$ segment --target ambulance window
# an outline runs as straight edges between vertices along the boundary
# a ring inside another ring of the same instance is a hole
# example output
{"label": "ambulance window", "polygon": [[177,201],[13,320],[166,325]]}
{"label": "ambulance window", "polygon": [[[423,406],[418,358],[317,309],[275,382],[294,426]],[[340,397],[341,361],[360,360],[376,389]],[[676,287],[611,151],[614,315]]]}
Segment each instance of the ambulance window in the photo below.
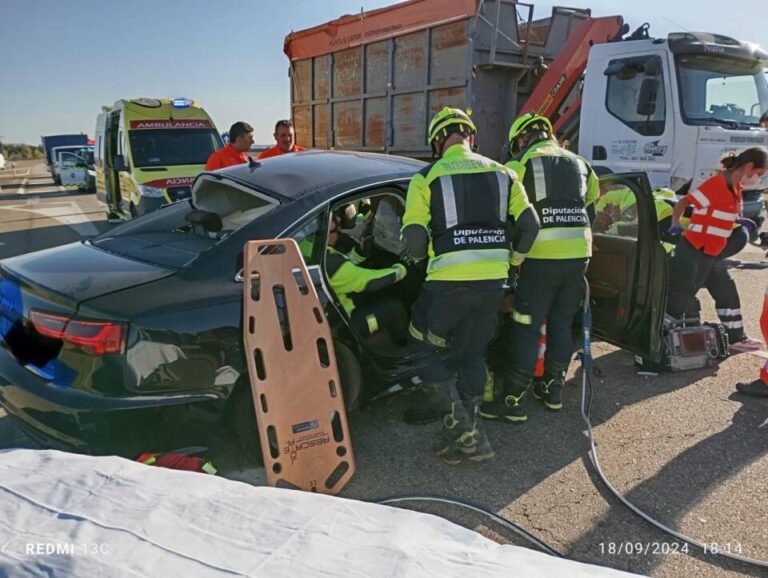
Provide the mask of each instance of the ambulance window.
{"label": "ambulance window", "polygon": [[[646,136],[659,136],[664,133],[666,118],[666,105],[662,62],[659,57],[640,57],[611,60],[605,73],[608,77],[607,83],[606,106],[609,112],[623,123],[639,134]],[[641,96],[647,99],[649,95],[648,87],[654,87],[652,112],[648,115],[640,104]]]}

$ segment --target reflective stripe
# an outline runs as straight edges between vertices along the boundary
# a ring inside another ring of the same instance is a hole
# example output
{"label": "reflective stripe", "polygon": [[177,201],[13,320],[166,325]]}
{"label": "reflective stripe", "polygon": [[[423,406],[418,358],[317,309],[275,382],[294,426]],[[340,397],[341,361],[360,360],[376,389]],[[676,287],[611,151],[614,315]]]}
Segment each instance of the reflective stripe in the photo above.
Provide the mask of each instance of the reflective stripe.
{"label": "reflective stripe", "polygon": [[531,315],[523,314],[513,309],[512,316],[513,320],[521,324],[526,325],[532,325],[532,320]]}
{"label": "reflective stripe", "polygon": [[735,221],[737,217],[737,213],[723,211],[719,210],[713,210],[711,216],[717,219],[729,221]]}
{"label": "reflective stripe", "polygon": [[724,229],[717,227],[710,226],[706,228],[705,234],[710,234],[716,236],[725,238],[729,238],[733,229]]}
{"label": "reflective stripe", "polygon": [[698,189],[697,189],[690,193],[699,203],[703,207],[701,208],[706,208],[710,203],[709,199]]}
{"label": "reflective stripe", "polygon": [[721,321],[721,324],[725,326],[726,328],[731,329],[738,329],[743,327],[743,322],[741,321]]}
{"label": "reflective stripe", "polygon": [[499,171],[496,174],[499,186],[499,197],[500,201],[499,206],[499,212],[501,222],[506,222],[507,218],[509,201],[510,179],[507,175]]}
{"label": "reflective stripe", "polygon": [[427,336],[427,341],[432,344],[438,347],[444,348],[447,347],[445,339],[432,333],[431,331],[428,331]]}
{"label": "reflective stripe", "polygon": [[703,230],[703,225],[699,224],[690,224],[688,228],[689,231],[694,232],[702,232]]}
{"label": "reflective stripe", "polygon": [[368,329],[370,334],[376,333],[379,329],[378,321],[375,314],[370,314],[366,316],[366,321]]}
{"label": "reflective stripe", "polygon": [[585,198],[588,188],[587,180],[588,178],[588,171],[586,163],[580,159],[577,159],[577,163],[579,167],[580,177],[581,175],[580,190],[580,196],[582,199]]}
{"label": "reflective stripe", "polygon": [[543,164],[541,157],[536,157],[531,160],[531,164],[533,173],[536,203],[546,198],[546,183]]}
{"label": "reflective stripe", "polygon": [[585,238],[585,233],[588,229],[585,227],[581,227],[577,228],[562,228],[540,229],[535,241],[563,240],[574,239],[581,239]]}
{"label": "reflective stripe", "polygon": [[741,316],[741,310],[739,309],[716,309],[716,312],[718,316],[737,316],[735,315]]}
{"label": "reflective stripe", "polygon": [[462,251],[454,253],[449,253],[441,255],[430,260],[426,271],[430,272],[439,269],[460,265],[485,261],[499,261],[507,263],[509,259],[509,250],[505,249],[486,249],[474,251]]}
{"label": "reflective stripe", "polygon": [[411,322],[408,329],[410,335],[414,338],[419,341],[424,341],[424,337],[422,332],[417,329]]}
{"label": "reflective stripe", "polygon": [[450,176],[442,176],[440,179],[444,208],[446,227],[448,229],[455,227],[458,223],[456,202],[454,189],[452,179]]}

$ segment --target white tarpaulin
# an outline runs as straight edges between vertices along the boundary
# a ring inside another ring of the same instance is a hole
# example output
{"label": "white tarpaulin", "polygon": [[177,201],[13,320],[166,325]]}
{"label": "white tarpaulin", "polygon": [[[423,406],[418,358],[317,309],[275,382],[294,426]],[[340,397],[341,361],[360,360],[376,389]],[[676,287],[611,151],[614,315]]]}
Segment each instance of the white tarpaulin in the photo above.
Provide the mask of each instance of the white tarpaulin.
{"label": "white tarpaulin", "polygon": [[75,576],[79,577],[178,576],[186,578],[208,576],[313,577],[411,576],[415,577],[604,576],[628,576],[621,572],[559,559],[524,548],[499,544],[436,516],[342,498],[267,487],[257,487],[204,474],[152,467],[114,457],[91,457],[54,451],[0,450],[0,576]]}

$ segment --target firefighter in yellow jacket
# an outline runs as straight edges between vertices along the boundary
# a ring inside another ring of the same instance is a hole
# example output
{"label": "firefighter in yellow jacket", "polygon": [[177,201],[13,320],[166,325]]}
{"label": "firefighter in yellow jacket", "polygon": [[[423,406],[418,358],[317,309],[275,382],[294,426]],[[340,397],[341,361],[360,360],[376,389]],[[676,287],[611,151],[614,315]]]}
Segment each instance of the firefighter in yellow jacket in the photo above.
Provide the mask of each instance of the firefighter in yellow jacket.
{"label": "firefighter in yellow jacket", "polygon": [[[464,111],[446,107],[436,113],[429,126],[428,141],[437,160],[412,177],[408,190],[402,232],[407,254],[416,261],[427,259],[427,275],[421,294],[413,305],[409,330],[412,347],[425,352],[429,359],[427,380],[435,387],[436,401],[442,416],[442,430],[434,450],[446,463],[455,464],[463,460],[480,461],[493,457],[494,453],[478,422],[478,411],[486,378],[485,351],[494,335],[498,311],[510,265],[510,242],[508,227],[513,226],[517,242],[515,258],[522,259],[531,246],[538,230],[538,219],[516,175],[502,165],[473,152],[476,127]],[[458,369],[455,377],[443,361],[451,357]]]}
{"label": "firefighter in yellow jacket", "polygon": [[509,134],[510,151],[515,157],[506,165],[518,175],[541,221],[541,229],[521,268],[515,297],[512,335],[501,346],[510,363],[505,369],[502,390],[494,401],[484,403],[480,413],[483,417],[515,423],[524,422],[527,418],[523,400],[533,381],[533,373],[537,360],[541,325],[545,322],[547,339],[543,378],[533,382],[533,395],[554,412],[562,408],[561,390],[573,350],[572,322],[584,298],[584,277],[593,246],[588,209],[599,197],[599,179],[585,160],[559,146],[553,137],[552,125],[548,119],[533,112],[520,117],[512,124]]}

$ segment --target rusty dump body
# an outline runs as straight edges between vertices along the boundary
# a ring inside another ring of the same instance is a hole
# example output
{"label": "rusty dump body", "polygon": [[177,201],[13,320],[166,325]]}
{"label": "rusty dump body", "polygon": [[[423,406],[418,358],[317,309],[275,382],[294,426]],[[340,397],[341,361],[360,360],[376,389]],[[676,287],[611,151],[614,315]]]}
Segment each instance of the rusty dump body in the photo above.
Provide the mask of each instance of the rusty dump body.
{"label": "rusty dump body", "polygon": [[444,105],[470,109],[479,132],[479,152],[500,160],[508,128],[536,82],[538,65],[552,61],[574,28],[589,19],[589,11],[556,7],[549,18],[533,21],[533,6],[506,0],[411,0],[386,8],[341,18],[314,28],[289,34],[285,41],[285,51],[290,60],[292,87],[292,112],[298,143],[308,147],[385,152],[420,158],[432,156],[426,140],[428,120]]}

